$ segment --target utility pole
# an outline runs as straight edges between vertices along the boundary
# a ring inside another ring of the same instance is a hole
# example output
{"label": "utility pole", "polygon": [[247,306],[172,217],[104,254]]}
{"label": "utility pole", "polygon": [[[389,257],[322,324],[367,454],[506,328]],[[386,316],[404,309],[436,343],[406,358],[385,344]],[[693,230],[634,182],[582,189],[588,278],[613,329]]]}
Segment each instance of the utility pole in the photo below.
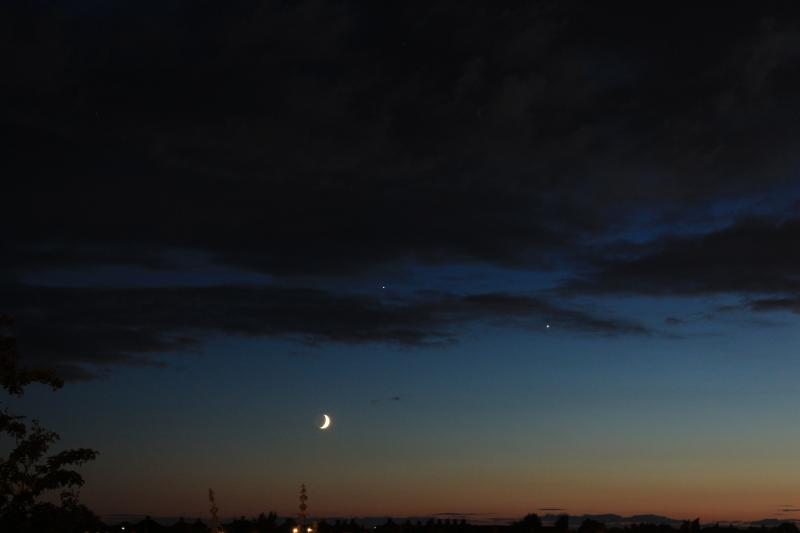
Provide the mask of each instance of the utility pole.
{"label": "utility pole", "polygon": [[308,495],[305,484],[301,484],[299,499],[298,525],[292,529],[292,533],[314,533],[316,528],[308,527],[306,525],[306,515]]}
{"label": "utility pole", "polygon": [[305,484],[301,484],[301,488],[299,498],[299,511],[298,515],[299,525],[301,528],[305,526],[306,514],[307,506],[306,502],[308,498],[306,489]]}
{"label": "utility pole", "polygon": [[209,502],[210,506],[211,524],[211,533],[221,533],[223,530],[220,528],[218,516],[218,512],[219,510],[216,504],[213,490],[209,488],[208,495]]}

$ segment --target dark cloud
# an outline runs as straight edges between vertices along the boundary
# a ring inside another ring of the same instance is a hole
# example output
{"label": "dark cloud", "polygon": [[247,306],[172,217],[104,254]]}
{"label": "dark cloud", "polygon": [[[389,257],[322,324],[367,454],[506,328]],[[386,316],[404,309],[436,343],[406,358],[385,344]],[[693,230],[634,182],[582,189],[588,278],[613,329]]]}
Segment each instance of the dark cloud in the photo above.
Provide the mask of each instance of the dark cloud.
{"label": "dark cloud", "polygon": [[379,398],[370,400],[370,405],[375,405],[386,402],[398,402],[402,399],[399,395],[395,395],[387,398]]}
{"label": "dark cloud", "polygon": [[535,297],[500,294],[459,295],[427,293],[403,300],[386,301],[370,296],[334,293],[319,289],[219,287],[124,289],[57,288],[14,286],[0,291],[3,312],[15,317],[20,349],[30,365],[59,367],[70,377],[86,377],[84,363],[93,366],[158,364],[154,354],[190,350],[210,334],[290,338],[311,344],[320,342],[361,343],[379,342],[410,346],[455,342],[462,324],[479,321],[508,326],[537,328],[545,319],[569,330],[604,335],[648,333],[647,328],[632,322],[596,317],[579,309],[559,307]]}
{"label": "dark cloud", "polygon": [[[700,236],[678,237],[667,237],[648,243],[639,257],[619,260],[598,261],[596,270],[567,284],[563,290],[574,293],[694,296],[716,294],[795,294],[800,292],[800,228],[800,219],[777,221],[751,218],[743,220],[729,227]],[[753,307],[760,310],[792,306],[792,299],[780,298],[753,302]]]}
{"label": "dark cloud", "polygon": [[[621,293],[655,295],[748,294],[752,310],[797,309],[800,222],[744,220],[719,232],[718,204],[742,202],[791,187],[798,161],[800,19],[796,10],[776,7],[662,6],[606,6],[591,2],[458,2],[441,0],[418,6],[384,3],[247,1],[228,4],[165,1],[67,4],[7,2],[0,8],[1,47],[0,132],[7,141],[0,171],[7,180],[1,213],[0,281],[9,284],[52,269],[88,269],[101,265],[133,265],[159,270],[186,269],[174,254],[190,251],[218,265],[286,277],[351,277],[385,268],[473,263],[582,275],[564,287],[561,295]],[[473,321],[535,328],[546,322],[562,328],[600,334],[647,334],[637,323],[601,317],[552,299],[489,289],[480,294],[417,294],[392,302],[340,291],[295,288],[51,289],[5,285],[0,307],[18,316],[21,340],[29,357],[85,373],[81,365],[158,364],[158,353],[192,350],[208,333],[294,337],[306,342],[384,342],[413,345],[454,341],[458,326]],[[674,237],[652,239],[652,231],[665,225],[690,225]]]}
{"label": "dark cloud", "polygon": [[749,302],[748,305],[753,311],[789,311],[793,313],[800,313],[800,295],[792,297],[756,299]]}
{"label": "dark cloud", "polygon": [[182,2],[120,2],[113,11],[93,4],[83,9],[14,2],[3,7],[3,130],[9,143],[2,173],[13,178],[12,201],[1,210],[3,226],[14,223],[2,263],[15,274],[31,269],[98,262],[153,263],[165,249],[190,248],[208,252],[217,262],[284,275],[353,273],[394,261],[443,262],[469,260],[548,269],[588,240],[624,226],[635,213],[648,209],[676,216],[716,198],[746,194],[789,179],[797,138],[797,19],[794,12],[729,8],[723,25],[714,7],[603,7],[587,2],[515,2],[501,5],[440,1],[417,6],[353,3],[242,2],[228,7]]}

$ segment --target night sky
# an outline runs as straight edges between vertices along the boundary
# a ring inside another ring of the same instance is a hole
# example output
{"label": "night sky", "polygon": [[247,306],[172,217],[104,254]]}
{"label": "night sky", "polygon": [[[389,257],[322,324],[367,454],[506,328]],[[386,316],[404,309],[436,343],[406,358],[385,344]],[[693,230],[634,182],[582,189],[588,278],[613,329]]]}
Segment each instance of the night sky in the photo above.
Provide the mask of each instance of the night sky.
{"label": "night sky", "polygon": [[[68,380],[63,391],[35,388],[9,404],[62,434],[62,446],[97,448],[100,458],[86,468],[82,501],[100,515],[207,516],[206,489],[213,487],[223,516],[295,512],[299,483],[309,486],[309,513],[316,516],[416,516],[450,512],[502,519],[553,507],[572,513],[652,513],[717,521],[799,517],[800,481],[800,359],[800,11],[790,3],[725,3],[491,2],[80,1],[4,1],[0,10],[1,201],[0,313],[15,317],[14,332],[26,364],[54,368]],[[334,419],[330,431],[318,430],[324,412]]]}

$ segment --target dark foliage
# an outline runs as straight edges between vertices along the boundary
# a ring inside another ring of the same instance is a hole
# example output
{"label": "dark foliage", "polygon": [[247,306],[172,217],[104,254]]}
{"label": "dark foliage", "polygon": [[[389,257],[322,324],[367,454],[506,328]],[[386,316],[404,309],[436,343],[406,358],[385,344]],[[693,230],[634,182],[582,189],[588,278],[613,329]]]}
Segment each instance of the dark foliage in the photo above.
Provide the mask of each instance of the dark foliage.
{"label": "dark foliage", "polygon": [[542,522],[540,518],[536,513],[526,515],[522,520],[511,523],[511,529],[520,533],[526,533],[538,531],[542,528]]}
{"label": "dark foliage", "polygon": [[604,533],[606,529],[605,524],[599,521],[587,518],[583,521],[578,529],[578,533]]}
{"label": "dark foliage", "polygon": [[[97,452],[86,448],[64,450],[52,455],[48,455],[49,448],[60,439],[57,433],[44,429],[35,419],[29,422],[22,416],[11,414],[4,408],[0,413],[0,434],[13,442],[8,455],[0,459],[0,530],[19,532],[68,532],[94,529],[101,524],[95,515],[78,501],[78,491],[84,483],[83,477],[73,468],[95,459]],[[61,387],[61,382],[52,372],[19,368],[15,339],[5,335],[0,337],[0,386],[10,394],[21,395],[26,386],[35,383],[49,385],[55,389]],[[42,501],[43,496],[58,495],[58,504]],[[12,323],[9,318],[1,318],[0,325],[7,326]]]}

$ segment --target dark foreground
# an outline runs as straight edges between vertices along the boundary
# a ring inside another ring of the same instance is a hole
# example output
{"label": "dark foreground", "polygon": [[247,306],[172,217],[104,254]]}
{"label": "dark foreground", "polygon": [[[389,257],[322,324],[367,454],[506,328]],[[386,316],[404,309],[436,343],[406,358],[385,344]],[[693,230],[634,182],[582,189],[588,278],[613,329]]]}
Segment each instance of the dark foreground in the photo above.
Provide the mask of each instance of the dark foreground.
{"label": "dark foreground", "polygon": [[[577,525],[575,520],[563,515],[549,525],[544,525],[537,515],[529,515],[521,520],[508,524],[472,524],[462,519],[396,520],[388,519],[382,525],[368,526],[356,519],[346,520],[321,520],[307,523],[301,528],[306,531],[310,528],[316,533],[564,533],[571,531],[584,533],[800,533],[800,529],[792,521],[773,526],[742,526],[713,524],[701,525],[699,519],[682,522],[678,525],[647,523],[620,525],[593,519],[582,519]],[[179,533],[212,533],[212,528],[208,523],[199,519],[190,520],[180,519],[170,524],[164,524],[148,517],[138,522],[128,521],[106,525],[95,518],[80,524],[72,524],[54,532],[80,531],[140,533],[174,532]],[[238,519],[223,521],[219,528],[226,533],[300,533],[300,528],[294,519],[279,519],[275,513],[249,518],[242,517]]]}

